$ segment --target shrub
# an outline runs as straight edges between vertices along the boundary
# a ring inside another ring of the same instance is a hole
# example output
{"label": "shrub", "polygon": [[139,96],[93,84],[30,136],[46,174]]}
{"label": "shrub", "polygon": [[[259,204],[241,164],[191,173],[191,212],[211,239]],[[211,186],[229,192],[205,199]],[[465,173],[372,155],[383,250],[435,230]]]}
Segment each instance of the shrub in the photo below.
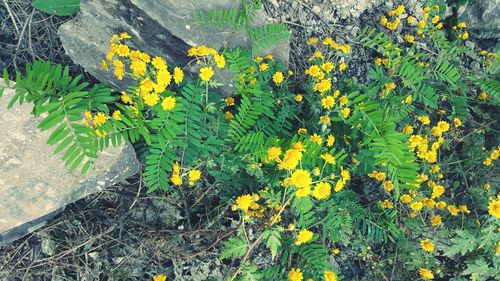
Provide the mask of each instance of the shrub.
{"label": "shrub", "polygon": [[[228,278],[246,280],[301,280],[305,279],[332,280],[362,274],[368,279],[385,279],[388,274],[399,280],[411,278],[461,280],[466,276],[479,280],[492,279],[499,270],[500,241],[499,237],[500,197],[493,176],[499,170],[494,166],[500,154],[500,145],[487,140],[499,134],[491,128],[499,102],[498,54],[468,48],[463,42],[469,38],[465,23],[459,23],[448,30],[443,29],[444,6],[425,7],[423,18],[410,17],[399,19],[406,9],[401,5],[381,18],[382,31],[367,26],[353,42],[373,54],[367,81],[348,75],[347,58],[352,46],[329,37],[308,39],[311,52],[305,74],[294,73],[269,55],[252,57],[250,51],[234,49],[223,52],[204,46],[194,47],[187,53],[196,61],[197,74],[190,78],[180,67],[167,66],[165,60],[128,47],[125,42],[130,36],[125,33],[112,36],[109,53],[101,65],[120,79],[130,81],[128,90],[116,93],[102,84],[89,88],[60,67],[37,61],[16,77],[16,94],[11,102],[33,102],[35,116],[47,113],[40,125],[41,130],[54,129],[48,143],[53,144],[71,169],[87,170],[99,152],[110,145],[119,145],[125,140],[136,143],[145,165],[144,180],[151,192],[159,189],[176,193],[190,188],[200,194],[209,186],[216,186],[220,204],[231,202],[234,219],[239,221],[236,235],[225,240],[221,258],[233,260],[236,269]],[[214,80],[214,73],[224,68],[230,69],[235,90],[232,96],[221,98],[215,89],[223,84]],[[480,62],[479,69],[469,69],[471,59]],[[368,266],[353,274],[358,261]],[[270,251],[270,258],[262,258],[262,251]],[[403,24],[403,35],[393,31]]]}

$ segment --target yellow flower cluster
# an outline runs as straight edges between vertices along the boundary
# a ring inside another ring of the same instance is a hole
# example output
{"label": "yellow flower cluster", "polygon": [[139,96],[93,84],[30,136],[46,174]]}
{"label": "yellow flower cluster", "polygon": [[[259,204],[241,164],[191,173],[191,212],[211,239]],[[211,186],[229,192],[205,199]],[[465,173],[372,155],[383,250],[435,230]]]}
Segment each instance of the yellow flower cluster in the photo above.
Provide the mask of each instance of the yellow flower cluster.
{"label": "yellow flower cluster", "polygon": [[500,194],[499,194],[496,199],[491,200],[489,203],[488,208],[489,214],[493,216],[498,219],[500,219]]}
{"label": "yellow flower cluster", "polygon": [[497,160],[499,158],[500,154],[500,146],[497,147],[491,151],[490,156],[483,161],[483,165],[488,166],[494,165],[493,164],[493,162]]}
{"label": "yellow flower cluster", "polygon": [[[139,108],[145,105],[152,107],[157,105],[163,97],[166,92],[167,87],[173,82],[178,85],[184,80],[184,74],[181,68],[176,67],[170,72],[167,64],[164,58],[156,56],[152,58],[149,54],[129,48],[123,41],[132,37],[125,32],[122,33],[113,35],[110,40],[110,47],[105,59],[101,62],[101,67],[106,70],[110,69],[108,64],[112,64],[114,76],[119,80],[123,79],[126,73],[130,72],[133,78],[139,82],[139,86],[135,89],[135,95],[130,95],[125,92],[121,92],[121,99],[124,104],[128,104],[131,110],[137,115]],[[164,97],[161,105],[164,110],[172,110],[175,105],[175,97]],[[115,120],[121,120],[121,112],[114,115]],[[127,64],[130,69],[125,69]]]}
{"label": "yellow flower cluster", "polygon": [[[84,111],[83,116],[82,123],[87,127],[93,130],[97,137],[102,137],[106,136],[106,132],[103,130],[102,126],[108,121],[109,117],[103,112],[97,112],[97,113],[93,115],[92,113],[88,111]],[[117,110],[113,112],[112,118],[118,121],[121,120],[121,111]]]}
{"label": "yellow flower cluster", "polygon": [[232,205],[232,211],[241,210],[243,211],[245,215],[245,219],[248,219],[252,217],[262,218],[264,216],[265,206],[262,206],[257,203],[260,199],[261,197],[257,194],[244,194],[246,195],[242,195],[237,198],[235,204]]}
{"label": "yellow flower cluster", "polygon": [[193,47],[188,50],[188,56],[196,58],[197,63],[202,65],[199,72],[199,76],[202,81],[208,83],[212,78],[215,73],[213,67],[214,63],[218,69],[222,69],[226,66],[226,61],[224,55],[219,53],[213,48],[208,47],[204,45],[199,46]]}
{"label": "yellow flower cluster", "polygon": [[[180,167],[178,163],[174,163],[172,167],[172,174],[170,180],[173,185],[177,186],[181,186],[183,182]],[[201,178],[201,171],[197,169],[193,169],[188,172],[188,182],[189,186],[194,186],[199,179]]]}
{"label": "yellow flower cluster", "polygon": [[300,245],[309,242],[313,237],[313,232],[310,231],[306,229],[302,229],[304,230],[300,230],[297,236],[295,243],[295,245]]}

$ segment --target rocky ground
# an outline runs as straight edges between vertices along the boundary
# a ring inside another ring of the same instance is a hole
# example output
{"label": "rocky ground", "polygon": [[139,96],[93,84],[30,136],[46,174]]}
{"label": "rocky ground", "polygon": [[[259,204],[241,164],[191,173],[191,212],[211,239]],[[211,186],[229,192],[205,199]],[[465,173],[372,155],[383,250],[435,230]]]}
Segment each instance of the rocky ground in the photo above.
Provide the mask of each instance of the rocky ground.
{"label": "rocky ground", "polygon": [[[227,217],[229,206],[225,205],[215,209],[204,209],[216,194],[209,192],[200,196],[187,194],[181,198],[159,193],[146,194],[139,174],[124,183],[110,187],[103,192],[86,198],[68,206],[65,211],[50,221],[47,226],[9,245],[0,248],[0,280],[145,280],[158,273],[163,273],[175,280],[220,280],[231,267],[218,259],[221,241],[235,230],[234,221]],[[376,25],[381,14],[398,3],[379,0],[350,1],[346,0],[270,0],[263,3],[264,10],[271,17],[288,24],[292,32],[290,56],[290,68],[300,72],[305,68],[304,55],[309,52],[306,40],[311,36],[323,36],[327,34],[342,42],[356,44],[355,36],[362,25]],[[81,71],[63,51],[56,29],[70,18],[50,16],[33,10],[30,5],[31,0],[1,0],[0,5],[0,69],[7,67],[11,73],[33,59],[41,59],[69,65],[75,73]],[[352,76],[365,77],[367,67],[365,63],[372,56],[360,48],[354,48],[350,58],[348,71]],[[405,2],[409,10],[419,10],[422,1],[410,0]],[[96,81],[91,75],[85,75],[86,81]]]}

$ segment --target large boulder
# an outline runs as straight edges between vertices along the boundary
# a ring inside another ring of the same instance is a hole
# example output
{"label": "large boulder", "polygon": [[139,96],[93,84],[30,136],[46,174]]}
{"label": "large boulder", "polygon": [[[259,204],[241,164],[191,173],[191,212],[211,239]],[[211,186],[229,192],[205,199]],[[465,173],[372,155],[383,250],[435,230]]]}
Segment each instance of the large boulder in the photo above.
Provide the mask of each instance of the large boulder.
{"label": "large boulder", "polygon": [[464,21],[467,23],[469,31],[474,37],[481,39],[500,39],[500,0],[469,0],[465,6],[458,10],[459,15],[459,19]]}
{"label": "large boulder", "polygon": [[[6,89],[0,101],[0,165],[0,246],[18,238],[42,226],[52,217],[64,209],[66,205],[92,193],[100,191],[104,188],[124,180],[138,172],[139,166],[134,150],[130,145],[123,145],[117,148],[111,148],[103,151],[90,170],[84,176],[76,172],[70,173],[59,155],[54,155],[53,151],[54,147],[46,144],[50,132],[41,132],[37,127],[39,120],[30,115],[32,104],[15,105],[12,109],[7,109],[7,105],[14,93],[12,89]],[[0,87],[4,86],[0,81]]]}
{"label": "large boulder", "polygon": [[[82,0],[80,14],[60,27],[59,31],[61,40],[65,50],[75,63],[80,64],[88,72],[101,81],[123,88],[128,81],[117,81],[111,74],[100,69],[100,63],[107,51],[109,39],[112,34],[124,31],[128,32],[133,38],[129,41],[133,47],[147,52],[153,55],[159,55],[165,57],[169,63],[181,66],[185,66],[191,59],[186,56],[187,51],[190,47],[202,44],[215,48],[236,47],[251,48],[251,42],[244,31],[231,28],[218,29],[210,28],[200,29],[194,18],[195,11],[206,11],[218,8],[231,8],[240,7],[241,2],[232,0],[183,0],[165,0],[161,1],[149,0]],[[288,61],[288,42],[285,42],[267,51],[282,61]],[[259,25],[273,22],[261,12],[257,16],[255,23]]]}

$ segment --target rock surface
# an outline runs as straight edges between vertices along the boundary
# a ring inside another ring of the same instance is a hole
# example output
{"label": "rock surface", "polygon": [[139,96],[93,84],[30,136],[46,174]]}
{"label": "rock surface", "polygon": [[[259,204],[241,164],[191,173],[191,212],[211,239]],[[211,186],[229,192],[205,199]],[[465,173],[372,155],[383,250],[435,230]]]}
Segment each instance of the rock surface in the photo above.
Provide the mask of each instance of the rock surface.
{"label": "rock surface", "polygon": [[[0,100],[0,161],[0,224],[0,246],[18,238],[44,225],[46,221],[62,210],[66,205],[92,193],[97,192],[106,187],[122,181],[138,172],[139,166],[133,148],[129,145],[109,149],[100,154],[93,167],[84,175],[77,173],[69,173],[59,155],[53,155],[53,147],[46,144],[50,132],[40,132],[37,127],[39,121],[30,114],[32,108],[31,104],[16,105],[7,111],[7,105],[13,95],[13,90],[6,89]],[[0,87],[4,85],[0,81]]]}
{"label": "rock surface", "polygon": [[469,31],[475,37],[482,39],[500,39],[500,0],[469,0],[466,6],[459,10],[459,18],[467,23]]}
{"label": "rock surface", "polygon": [[[85,70],[100,80],[122,88],[127,85],[126,81],[118,82],[111,74],[100,69],[100,63],[107,51],[109,39],[112,34],[124,31],[128,32],[133,38],[128,41],[134,47],[154,55],[164,56],[170,64],[185,66],[191,59],[186,56],[187,50],[192,46],[203,44],[218,49],[228,47],[242,47],[249,48],[251,44],[245,32],[235,30],[230,28],[221,30],[208,28],[200,29],[194,19],[195,10],[200,11],[205,11],[217,8],[232,8],[240,6],[240,1],[228,0],[207,0],[203,1],[195,0],[165,0],[161,1],[151,0],[83,0],[81,4],[81,12],[77,17],[61,26],[59,30],[61,40],[67,54],[72,58],[74,62],[83,66]],[[288,43],[286,42],[266,51],[283,61],[288,61]],[[261,25],[272,21],[260,13],[254,21]]]}

